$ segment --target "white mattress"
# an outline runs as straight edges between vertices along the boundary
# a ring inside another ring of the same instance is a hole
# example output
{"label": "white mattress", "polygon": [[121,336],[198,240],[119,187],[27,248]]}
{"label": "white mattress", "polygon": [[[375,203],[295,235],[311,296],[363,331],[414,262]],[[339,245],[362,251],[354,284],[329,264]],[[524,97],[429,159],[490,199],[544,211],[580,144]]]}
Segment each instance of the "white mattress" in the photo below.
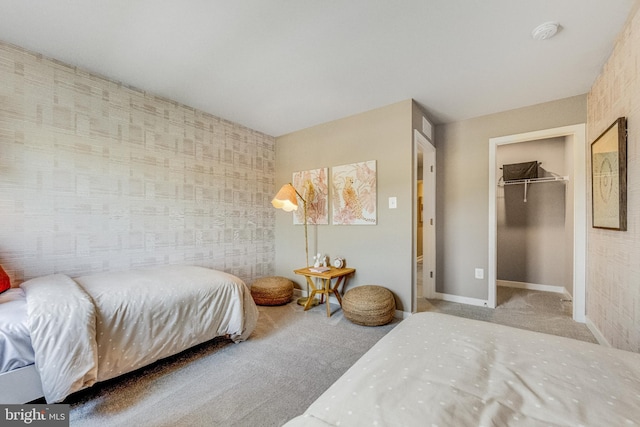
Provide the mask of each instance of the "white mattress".
{"label": "white mattress", "polygon": [[25,295],[23,290],[19,288],[12,288],[0,294],[0,373],[2,373],[32,364],[34,363],[35,358],[27,323],[27,308]]}
{"label": "white mattress", "polygon": [[426,312],[413,315],[404,320],[376,344],[300,416],[287,423],[286,427],[371,426],[453,426],[457,427],[526,426],[536,427],[585,426],[638,426],[640,422],[640,354],[609,348],[586,342],[437,313]]}

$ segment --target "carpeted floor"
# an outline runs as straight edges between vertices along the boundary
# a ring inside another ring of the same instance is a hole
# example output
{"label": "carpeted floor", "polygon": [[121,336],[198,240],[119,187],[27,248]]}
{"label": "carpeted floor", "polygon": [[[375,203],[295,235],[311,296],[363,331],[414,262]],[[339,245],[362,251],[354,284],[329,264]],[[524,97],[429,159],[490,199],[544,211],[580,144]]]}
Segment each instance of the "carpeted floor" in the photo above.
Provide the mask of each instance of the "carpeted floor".
{"label": "carpeted floor", "polygon": [[497,287],[497,307],[494,309],[438,300],[419,299],[418,311],[435,311],[453,315],[496,323],[523,329],[531,330],[596,343],[597,341],[586,325],[572,321],[572,303],[569,296],[564,294],[505,287]]}
{"label": "carpeted floor", "polygon": [[[71,405],[70,420],[73,427],[88,426],[168,426],[280,426],[301,413],[363,354],[396,325],[398,321],[382,327],[367,327],[355,325],[344,318],[341,310],[333,305],[333,316],[327,319],[324,305],[305,312],[294,302],[280,307],[260,307],[259,325],[248,341],[238,344],[222,339],[215,340],[137,371],[72,395],[65,402]],[[431,310],[595,342],[587,327],[571,321],[570,303],[562,300],[562,295],[501,288],[498,295],[500,304],[496,310],[440,301],[422,301],[421,310]]]}
{"label": "carpeted floor", "polygon": [[334,314],[327,319],[324,305],[305,312],[302,307],[293,302],[287,305],[276,307],[260,307],[259,325],[248,341],[237,344],[220,338],[135,372],[98,385],[70,396],[65,402],[71,404],[70,420],[72,426],[137,426],[279,426],[303,412],[310,404],[376,342],[396,325],[398,321],[382,327],[367,327],[355,325],[344,318],[338,307],[332,305]]}

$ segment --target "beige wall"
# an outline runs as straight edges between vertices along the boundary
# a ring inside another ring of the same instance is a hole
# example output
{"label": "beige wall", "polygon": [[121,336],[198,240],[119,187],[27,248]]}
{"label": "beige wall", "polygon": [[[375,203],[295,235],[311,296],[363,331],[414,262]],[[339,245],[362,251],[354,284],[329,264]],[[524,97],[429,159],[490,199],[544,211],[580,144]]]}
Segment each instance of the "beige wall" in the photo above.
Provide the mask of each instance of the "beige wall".
{"label": "beige wall", "polygon": [[58,272],[73,275],[163,264],[193,264],[217,268],[237,275],[246,281],[271,273],[274,267],[274,213],[269,204],[274,188],[275,164],[275,142],[274,138],[165,99],[160,98],[0,42],[0,243],[0,263],[12,278],[14,285],[31,277]]}
{"label": "beige wall", "polygon": [[[412,105],[412,99],[279,137],[276,141],[276,186],[292,181],[292,172],[327,167],[331,176],[331,167],[371,160],[377,161],[377,225],[309,225],[310,254],[320,252],[331,257],[341,256],[345,258],[348,266],[356,268],[356,274],[349,280],[348,289],[365,284],[378,284],[386,287],[394,293],[398,310],[411,311],[412,261]],[[292,214],[278,211],[276,215],[276,274],[290,278],[296,282],[300,288],[307,289],[302,278],[293,274],[293,270],[305,266],[303,226],[292,224]],[[397,197],[397,209],[388,209],[388,197]]]}
{"label": "beige wall", "polygon": [[488,269],[488,184],[489,138],[547,129],[586,122],[586,94],[528,107],[438,126],[436,128],[437,166],[437,276],[436,291],[447,294],[483,300],[488,298],[487,274],[484,279],[474,279],[474,268]]}
{"label": "beige wall", "polygon": [[589,223],[587,259],[587,317],[614,347],[640,352],[640,120],[640,38],[640,12],[637,6],[635,12],[631,14],[626,26],[619,36],[612,54],[588,95],[587,141],[591,144],[616,118],[624,116],[628,119],[627,178],[628,185],[627,232],[591,228],[591,198],[589,194]]}

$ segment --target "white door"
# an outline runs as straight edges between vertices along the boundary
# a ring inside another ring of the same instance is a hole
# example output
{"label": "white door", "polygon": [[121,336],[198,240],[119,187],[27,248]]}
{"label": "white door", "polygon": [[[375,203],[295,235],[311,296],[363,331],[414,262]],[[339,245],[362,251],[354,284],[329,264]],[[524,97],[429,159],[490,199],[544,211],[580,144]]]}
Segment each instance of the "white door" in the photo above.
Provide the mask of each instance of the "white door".
{"label": "white door", "polygon": [[[435,297],[436,259],[436,241],[435,228],[436,220],[435,216],[436,212],[435,206],[436,200],[436,148],[419,132],[414,130],[414,208],[415,215],[414,228],[414,255],[413,259],[414,271],[414,312],[417,305],[417,297],[431,298]],[[422,255],[421,260],[422,268],[418,268],[418,247],[420,240],[422,244]],[[422,181],[422,191],[419,191],[418,181]]]}

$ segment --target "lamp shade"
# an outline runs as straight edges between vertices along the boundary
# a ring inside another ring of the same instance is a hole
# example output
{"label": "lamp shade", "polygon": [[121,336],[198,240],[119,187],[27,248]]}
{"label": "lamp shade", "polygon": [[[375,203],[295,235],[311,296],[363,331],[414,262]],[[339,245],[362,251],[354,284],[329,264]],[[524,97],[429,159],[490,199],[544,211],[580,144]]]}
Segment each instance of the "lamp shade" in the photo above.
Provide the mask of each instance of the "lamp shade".
{"label": "lamp shade", "polygon": [[298,203],[296,195],[296,191],[294,187],[290,183],[282,186],[274,198],[271,203],[275,208],[282,209],[287,212],[290,212],[298,209]]}
{"label": "lamp shade", "polygon": [[1,266],[0,267],[0,293],[1,293],[7,290],[11,287],[10,283],[10,279],[6,272],[3,270]]}

